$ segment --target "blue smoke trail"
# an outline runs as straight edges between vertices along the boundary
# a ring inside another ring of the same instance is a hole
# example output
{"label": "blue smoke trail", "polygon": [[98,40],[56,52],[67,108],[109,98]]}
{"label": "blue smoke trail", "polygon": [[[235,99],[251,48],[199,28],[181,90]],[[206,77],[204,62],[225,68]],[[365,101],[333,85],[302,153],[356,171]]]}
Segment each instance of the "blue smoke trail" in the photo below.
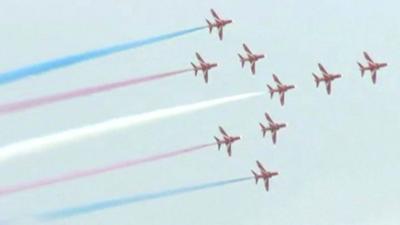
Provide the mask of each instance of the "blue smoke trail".
{"label": "blue smoke trail", "polygon": [[6,72],[0,74],[0,84],[3,84],[15,81],[30,76],[69,66],[81,62],[97,58],[102,57],[115,53],[135,48],[170,39],[200,30],[206,28],[203,26],[199,27],[193,28],[179,31],[149,38],[138,40],[116,45],[94,50],[89,51],[55,59],[46,61],[28,66]]}
{"label": "blue smoke trail", "polygon": [[61,209],[38,215],[37,219],[46,221],[53,220],[61,219],[65,218],[93,212],[115,207],[118,207],[129,204],[156,199],[172,196],[201,190],[211,188],[217,187],[240,182],[252,179],[252,177],[246,177],[242,178],[234,179],[196,185],[194,186],[184,187],[157,192],[149,193],[133,196],[114,199],[94,203],[81,206],[74,207]]}

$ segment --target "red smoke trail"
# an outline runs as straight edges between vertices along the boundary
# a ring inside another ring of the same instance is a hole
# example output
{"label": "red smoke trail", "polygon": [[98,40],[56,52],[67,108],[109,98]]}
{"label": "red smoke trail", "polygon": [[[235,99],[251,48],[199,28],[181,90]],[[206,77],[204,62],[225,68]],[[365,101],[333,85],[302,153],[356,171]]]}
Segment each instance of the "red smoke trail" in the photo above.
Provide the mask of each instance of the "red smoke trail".
{"label": "red smoke trail", "polygon": [[174,151],[169,152],[151,156],[144,158],[138,159],[134,159],[116,163],[111,165],[85,170],[77,171],[62,175],[49,178],[42,179],[30,182],[23,183],[12,186],[6,187],[0,187],[0,196],[6,195],[38,188],[58,183],[64,182],[81,178],[86,177],[92,176],[130,167],[146,163],[160,160],[194,152],[205,148],[211,146],[215,145],[215,143],[211,143],[209,144],[205,144]]}
{"label": "red smoke trail", "polygon": [[74,98],[82,97],[93,94],[109,91],[120,88],[134,85],[164,78],[169,77],[188,72],[194,69],[185,69],[181,70],[175,71],[159,74],[137,78],[105,84],[80,89],[62,93],[30,99],[10,103],[6,104],[0,105],[0,114],[8,114],[14,112],[25,110],[43,105],[49,104],[57,102]]}

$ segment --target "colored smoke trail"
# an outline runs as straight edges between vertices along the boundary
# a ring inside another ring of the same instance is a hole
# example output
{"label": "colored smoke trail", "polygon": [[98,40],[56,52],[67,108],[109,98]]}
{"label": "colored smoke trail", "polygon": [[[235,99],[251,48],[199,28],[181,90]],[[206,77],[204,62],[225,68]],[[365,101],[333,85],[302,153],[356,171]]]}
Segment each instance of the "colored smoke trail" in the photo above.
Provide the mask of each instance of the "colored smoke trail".
{"label": "colored smoke trail", "polygon": [[164,78],[173,76],[194,70],[192,69],[186,69],[159,74],[137,78],[99,85],[75,90],[41,97],[37,98],[29,99],[11,103],[0,105],[0,114],[7,114],[24,110],[61,101],[62,101],[74,98],[82,97],[98,93],[110,91],[116,89],[130,86],[146,82],[157,80]]}
{"label": "colored smoke trail", "polygon": [[10,144],[0,148],[0,162],[8,160],[16,157],[42,152],[52,147],[67,143],[101,135],[114,131],[130,127],[167,118],[190,113],[211,108],[229,103],[256,97],[257,97],[265,94],[262,92],[254,92],[237,95],[208,100],[196,103],[169,108],[156,110],[154,111],[131,116],[115,118],[107,121],[74,129],[67,130],[57,133],[45,136],[30,139]]}
{"label": "colored smoke trail", "polygon": [[227,185],[241,182],[253,179],[252,177],[243,177],[245,178],[240,178],[220,181],[184,187],[157,192],[148,193],[126,197],[97,202],[81,206],[74,207],[61,209],[38,215],[37,218],[40,220],[55,220],[94,212],[110,208],[119,207],[130,204],[151,200],[173,196],[188,193],[202,190],[212,188],[219,187]]}
{"label": "colored smoke trail", "polygon": [[97,58],[106,56],[111,54],[116,53],[151,44],[156,43],[201,30],[206,27],[202,26],[200,27],[192,28],[157,36],[139,40],[129,42],[108,47],[97,49],[64,57],[54,59],[31,65],[2,73],[0,73],[0,84],[8,83],[34,75],[69,66],[85,61]]}
{"label": "colored smoke trail", "polygon": [[192,153],[211,146],[215,145],[215,143],[210,143],[191,147],[179,150],[163,153],[147,157],[138,159],[133,159],[124,161],[101,167],[94,168],[85,170],[77,171],[54,177],[42,179],[36,181],[23,183],[8,187],[0,187],[0,196],[7,195],[19,192],[26,191],[59,183],[73,180],[81,178],[93,176],[109,172],[139,165],[146,163],[153,162],[173,157],[176,157],[185,154]]}

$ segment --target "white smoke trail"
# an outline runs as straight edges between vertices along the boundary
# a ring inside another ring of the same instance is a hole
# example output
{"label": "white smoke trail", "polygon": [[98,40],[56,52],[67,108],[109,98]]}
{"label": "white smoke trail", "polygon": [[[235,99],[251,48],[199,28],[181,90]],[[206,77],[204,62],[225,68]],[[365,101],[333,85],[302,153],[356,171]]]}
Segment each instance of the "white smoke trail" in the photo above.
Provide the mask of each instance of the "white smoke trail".
{"label": "white smoke trail", "polygon": [[263,95],[263,92],[252,92],[254,93],[249,93],[225,97],[186,105],[163,109],[156,110],[151,112],[130,116],[111,119],[107,121],[78,128],[67,130],[57,133],[45,136],[38,137],[10,144],[0,148],[0,162],[6,161],[16,157],[41,152],[49,148],[59,145],[91,137],[93,137],[117,130],[148,122],[189,113],[210,108],[221,105]]}

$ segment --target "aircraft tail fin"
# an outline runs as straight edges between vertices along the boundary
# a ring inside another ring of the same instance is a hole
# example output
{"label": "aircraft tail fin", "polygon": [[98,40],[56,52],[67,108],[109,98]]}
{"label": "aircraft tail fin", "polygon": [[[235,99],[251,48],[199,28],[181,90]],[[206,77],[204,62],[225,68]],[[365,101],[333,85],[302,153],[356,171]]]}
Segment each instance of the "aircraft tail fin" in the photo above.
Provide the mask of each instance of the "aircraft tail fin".
{"label": "aircraft tail fin", "polygon": [[251,171],[255,179],[255,182],[257,185],[259,177],[258,176],[256,173],[256,171],[255,173],[252,169]]}
{"label": "aircraft tail fin", "polygon": [[239,56],[242,68],[244,67],[245,61],[244,57],[242,55],[238,54],[238,56]]}
{"label": "aircraft tail fin", "polygon": [[359,68],[361,72],[361,76],[363,77],[366,69],[361,63],[357,62],[359,66]]}
{"label": "aircraft tail fin", "polygon": [[316,85],[316,87],[319,87],[320,80],[316,74],[315,73],[311,74],[313,75]]}
{"label": "aircraft tail fin", "polygon": [[197,77],[198,69],[194,63],[191,63],[192,66],[195,73],[195,77],[196,75]]}
{"label": "aircraft tail fin", "polygon": [[272,98],[274,94],[274,92],[273,88],[269,85],[267,83],[268,90],[269,88],[270,98]]}
{"label": "aircraft tail fin", "polygon": [[216,141],[218,146],[218,150],[220,150],[221,146],[221,142],[218,138],[214,136],[214,138]]}
{"label": "aircraft tail fin", "polygon": [[211,22],[207,19],[206,18],[207,25],[208,23],[209,33],[211,33],[212,32],[213,26]]}
{"label": "aircraft tail fin", "polygon": [[262,123],[259,123],[260,126],[262,131],[263,137],[265,137],[267,129]]}

